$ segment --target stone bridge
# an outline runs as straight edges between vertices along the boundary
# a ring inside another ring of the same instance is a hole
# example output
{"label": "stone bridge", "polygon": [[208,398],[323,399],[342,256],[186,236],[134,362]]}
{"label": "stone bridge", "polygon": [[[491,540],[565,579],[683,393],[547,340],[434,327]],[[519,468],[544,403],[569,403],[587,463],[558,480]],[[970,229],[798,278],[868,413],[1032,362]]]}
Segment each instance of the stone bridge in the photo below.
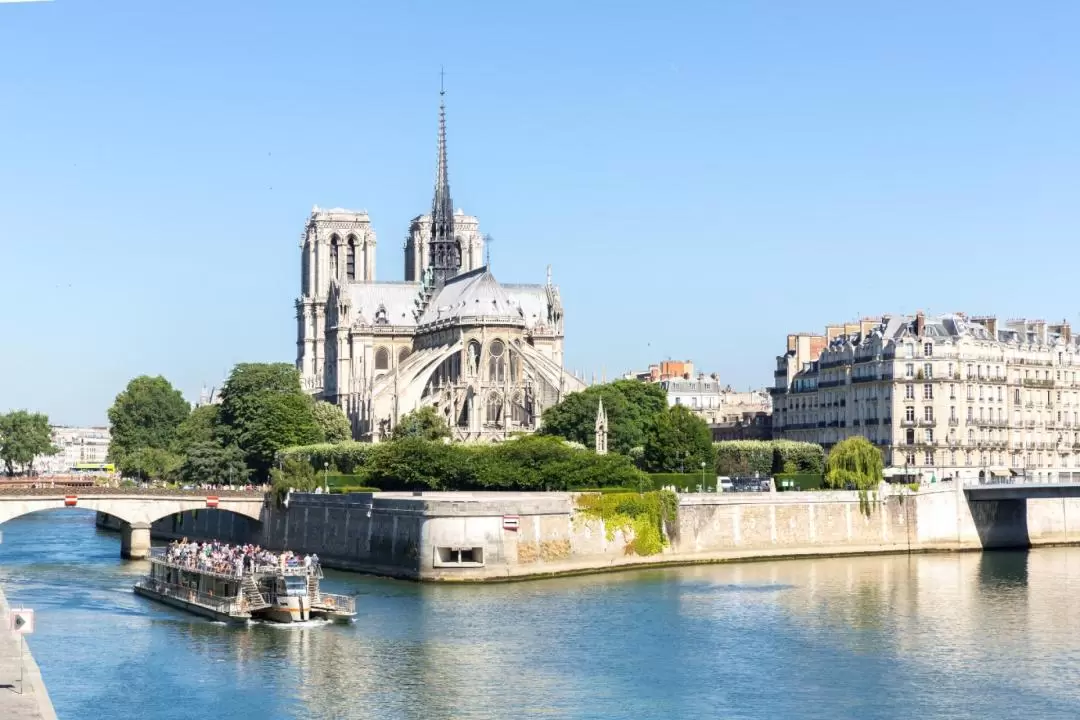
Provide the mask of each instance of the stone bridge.
{"label": "stone bridge", "polygon": [[261,522],[267,498],[263,492],[151,489],[133,489],[97,487],[82,488],[43,487],[39,488],[0,488],[0,523],[30,513],[45,510],[72,508],[80,508],[98,511],[116,518],[122,522],[121,537],[121,555],[126,558],[137,559],[148,557],[150,548],[150,528],[154,521],[180,512],[211,508],[237,513]]}

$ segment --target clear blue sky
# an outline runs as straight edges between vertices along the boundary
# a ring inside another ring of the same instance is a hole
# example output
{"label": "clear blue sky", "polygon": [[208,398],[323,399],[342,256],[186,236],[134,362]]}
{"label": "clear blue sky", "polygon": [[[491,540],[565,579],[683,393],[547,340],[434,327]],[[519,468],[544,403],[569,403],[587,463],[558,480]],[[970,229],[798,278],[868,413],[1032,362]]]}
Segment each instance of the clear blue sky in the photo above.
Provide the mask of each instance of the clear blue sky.
{"label": "clear blue sky", "polygon": [[300,231],[313,204],[368,209],[378,234],[378,278],[400,280],[407,219],[429,208],[435,155],[438,69],[446,65],[451,183],[455,201],[494,236],[493,270],[505,282],[541,282],[549,262],[567,307],[567,365],[610,376],[666,357],[686,358],[737,386],[765,385],[787,333],[871,313],[956,310],[1078,320],[1074,277],[1080,264],[1080,82],[1080,4],[1073,2],[541,2],[464,2],[57,0],[0,6],[0,409],[27,406],[64,423],[102,422],[115,394],[137,373],[163,374],[193,399],[238,361],[294,361]]}

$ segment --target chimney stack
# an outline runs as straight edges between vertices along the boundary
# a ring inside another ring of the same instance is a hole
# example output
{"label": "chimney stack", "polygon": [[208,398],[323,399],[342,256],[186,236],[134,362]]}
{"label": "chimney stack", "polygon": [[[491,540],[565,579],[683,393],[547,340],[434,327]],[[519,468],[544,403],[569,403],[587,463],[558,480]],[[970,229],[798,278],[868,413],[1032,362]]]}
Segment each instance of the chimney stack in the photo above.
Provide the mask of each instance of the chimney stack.
{"label": "chimney stack", "polygon": [[915,320],[915,333],[917,337],[923,337],[925,328],[925,316],[922,310],[917,312]]}

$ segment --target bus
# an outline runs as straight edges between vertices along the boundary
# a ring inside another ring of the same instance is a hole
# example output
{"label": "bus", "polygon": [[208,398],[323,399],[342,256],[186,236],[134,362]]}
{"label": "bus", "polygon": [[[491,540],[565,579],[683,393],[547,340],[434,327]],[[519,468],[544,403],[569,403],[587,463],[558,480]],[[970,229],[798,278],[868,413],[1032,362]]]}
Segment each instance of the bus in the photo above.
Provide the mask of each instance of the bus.
{"label": "bus", "polygon": [[115,463],[87,463],[76,463],[72,469],[75,472],[87,472],[110,473],[115,473]]}

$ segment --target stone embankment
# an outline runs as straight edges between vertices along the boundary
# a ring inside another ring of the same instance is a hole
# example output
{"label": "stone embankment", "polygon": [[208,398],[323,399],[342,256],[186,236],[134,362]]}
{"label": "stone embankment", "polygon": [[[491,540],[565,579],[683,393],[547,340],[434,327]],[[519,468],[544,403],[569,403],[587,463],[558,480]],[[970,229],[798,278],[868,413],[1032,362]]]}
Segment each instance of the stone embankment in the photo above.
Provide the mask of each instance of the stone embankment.
{"label": "stone embankment", "polygon": [[[257,543],[269,548],[319,554],[324,566],[409,579],[443,581],[489,581],[608,571],[624,568],[811,556],[948,551],[1080,543],[1080,513],[1080,498],[981,501],[972,499],[952,483],[940,483],[913,493],[905,487],[883,487],[881,493],[862,498],[855,492],[830,491],[814,492],[693,494],[680,495],[677,521],[668,528],[668,542],[662,553],[642,557],[631,552],[632,529],[611,526],[580,511],[573,493],[358,493],[346,495],[292,494],[284,507],[266,501],[258,520],[218,509],[178,513],[153,523],[151,533],[158,539],[192,538]],[[99,516],[99,524],[108,527],[111,520]]]}
{"label": "stone embankment", "polygon": [[4,623],[0,627],[0,718],[7,720],[56,720],[56,715],[49,697],[39,669],[30,652],[28,645],[21,645],[19,636],[7,629],[10,608],[6,598],[0,589],[0,620]]}

